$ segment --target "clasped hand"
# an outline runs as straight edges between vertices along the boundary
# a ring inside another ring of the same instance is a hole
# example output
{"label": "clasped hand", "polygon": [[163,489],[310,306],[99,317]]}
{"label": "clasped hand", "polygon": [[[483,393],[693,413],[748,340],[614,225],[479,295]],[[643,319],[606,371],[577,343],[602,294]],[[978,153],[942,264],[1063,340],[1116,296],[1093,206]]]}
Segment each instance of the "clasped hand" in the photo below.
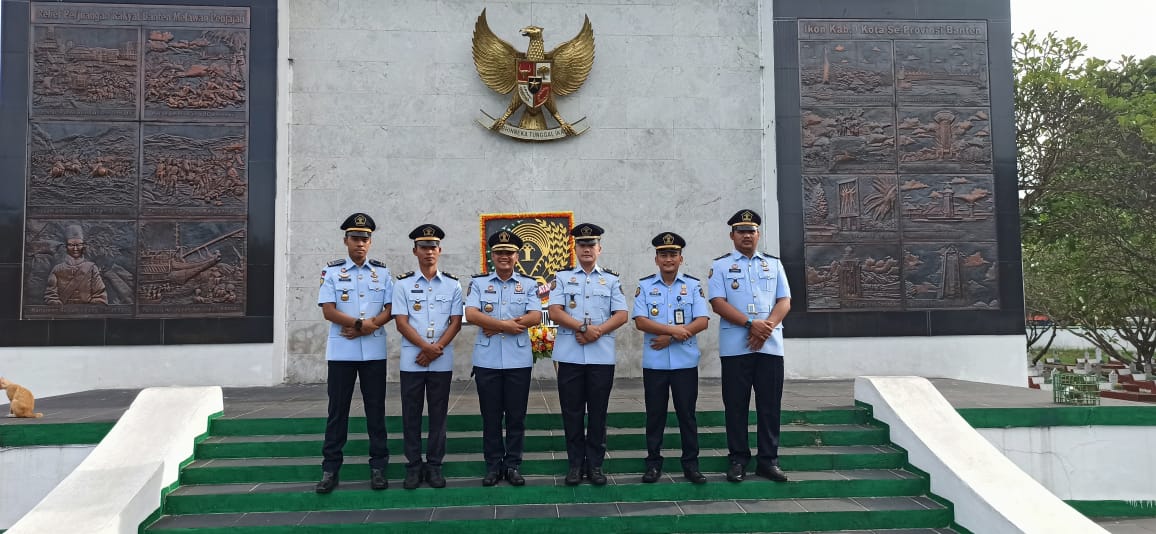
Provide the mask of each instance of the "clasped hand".
{"label": "clasped hand", "polygon": [[502,333],[513,335],[517,335],[526,331],[527,327],[512,319],[507,320],[500,320],[498,328],[483,328],[482,331],[486,337],[491,337],[497,334]]}

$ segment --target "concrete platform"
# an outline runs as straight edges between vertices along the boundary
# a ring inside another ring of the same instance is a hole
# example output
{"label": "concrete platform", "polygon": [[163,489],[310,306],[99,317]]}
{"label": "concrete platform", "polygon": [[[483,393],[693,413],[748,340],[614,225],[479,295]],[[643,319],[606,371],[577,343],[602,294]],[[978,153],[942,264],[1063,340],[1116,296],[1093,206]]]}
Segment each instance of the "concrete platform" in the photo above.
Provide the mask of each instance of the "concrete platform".
{"label": "concrete platform", "polygon": [[[325,384],[310,384],[224,389],[224,419],[302,417],[325,417],[327,403]],[[91,391],[37,400],[36,409],[46,415],[40,419],[0,418],[0,426],[19,424],[30,425],[114,421],[127,409],[139,390],[121,389]],[[948,379],[934,379],[933,384],[956,409],[981,408],[1056,408],[1050,391],[1046,391]],[[853,382],[849,380],[792,380],[785,384],[783,402],[784,410],[813,410],[854,407]],[[641,379],[617,379],[609,402],[611,412],[640,412],[644,410]],[[549,380],[534,380],[528,408],[529,413],[559,413],[556,382]],[[454,381],[451,390],[450,413],[468,415],[480,413],[473,381]],[[1156,518],[1130,519],[1101,519],[1100,524],[1114,534],[1156,533]],[[699,410],[723,410],[720,379],[700,379]],[[390,383],[387,389],[387,415],[401,415],[397,383]],[[1103,406],[1131,406],[1144,404],[1112,399],[1102,399]],[[363,414],[361,402],[355,393],[351,415]]]}

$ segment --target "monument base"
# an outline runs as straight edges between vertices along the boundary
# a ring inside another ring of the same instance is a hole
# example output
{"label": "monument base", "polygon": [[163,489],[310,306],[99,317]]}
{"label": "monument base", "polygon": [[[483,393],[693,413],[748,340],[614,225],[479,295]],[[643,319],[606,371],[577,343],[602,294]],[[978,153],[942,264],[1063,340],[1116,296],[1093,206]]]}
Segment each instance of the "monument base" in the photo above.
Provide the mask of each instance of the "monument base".
{"label": "monument base", "polygon": [[1028,385],[1025,340],[1019,335],[977,336],[891,337],[883,338],[789,338],[785,340],[786,346],[785,372],[788,379],[823,379],[830,378],[847,379],[859,376],[910,375],[932,378],[946,378],[1022,387]]}

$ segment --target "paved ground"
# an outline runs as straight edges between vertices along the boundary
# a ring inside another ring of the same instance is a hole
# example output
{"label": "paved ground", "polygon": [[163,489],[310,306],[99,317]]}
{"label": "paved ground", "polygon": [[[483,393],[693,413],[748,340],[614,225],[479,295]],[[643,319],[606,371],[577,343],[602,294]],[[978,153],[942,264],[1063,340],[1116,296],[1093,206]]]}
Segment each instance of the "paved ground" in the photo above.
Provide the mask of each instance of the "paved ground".
{"label": "paved ground", "polygon": [[[224,389],[225,418],[325,417],[326,413],[326,390],[323,384]],[[114,421],[127,409],[139,389],[91,391],[37,400],[36,409],[46,415],[36,420],[0,418],[0,424],[37,424]],[[947,379],[932,379],[933,383],[955,408],[975,408],[1054,407],[1052,392]],[[785,383],[783,408],[787,410],[808,410],[854,406],[853,382],[849,380],[795,380]],[[617,379],[609,402],[611,412],[644,412],[641,379]],[[549,380],[534,380],[528,410],[532,413],[558,413],[556,382]],[[453,382],[450,405],[450,414],[475,414],[480,413],[473,381]],[[1138,519],[1101,519],[1099,524],[1114,534],[1156,534],[1156,518]],[[699,409],[703,411],[722,410],[721,389],[719,379],[700,379]],[[391,383],[387,389],[387,415],[401,415],[397,384]],[[1139,403],[1102,398],[1102,405],[1134,405]],[[351,414],[362,414],[362,405],[356,394]]]}

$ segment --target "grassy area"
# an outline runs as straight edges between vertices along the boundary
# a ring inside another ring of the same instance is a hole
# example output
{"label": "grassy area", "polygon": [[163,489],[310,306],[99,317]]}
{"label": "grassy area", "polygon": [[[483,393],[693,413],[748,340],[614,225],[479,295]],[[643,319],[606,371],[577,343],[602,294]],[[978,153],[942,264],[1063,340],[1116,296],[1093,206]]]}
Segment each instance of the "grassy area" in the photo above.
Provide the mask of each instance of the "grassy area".
{"label": "grassy area", "polygon": [[[1095,358],[1095,349],[1076,349],[1052,348],[1047,351],[1045,358],[1056,358],[1062,363],[1068,365],[1074,365],[1077,358]],[[1039,351],[1035,349],[1029,349],[1028,354],[1028,361],[1030,362],[1035,358]],[[1108,362],[1107,356],[1102,356],[1102,362]],[[1128,352],[1123,352],[1127,357],[1132,355]]]}

